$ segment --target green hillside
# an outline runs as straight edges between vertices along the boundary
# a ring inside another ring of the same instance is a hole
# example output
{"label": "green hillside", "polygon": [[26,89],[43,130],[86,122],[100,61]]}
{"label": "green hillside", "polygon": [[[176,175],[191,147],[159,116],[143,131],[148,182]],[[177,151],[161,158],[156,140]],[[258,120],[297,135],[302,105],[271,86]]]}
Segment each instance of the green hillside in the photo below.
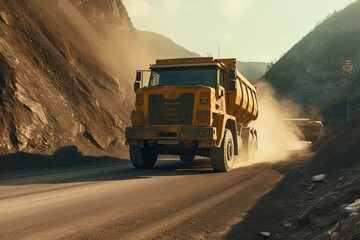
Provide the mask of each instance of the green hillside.
{"label": "green hillside", "polygon": [[265,74],[267,67],[269,64],[270,63],[260,62],[243,62],[237,61],[237,67],[238,69],[249,81],[254,82],[255,82],[260,79]]}
{"label": "green hillside", "polygon": [[351,118],[360,114],[360,83],[359,79],[360,51],[360,0],[351,4],[344,9],[331,15],[300,41],[291,49],[277,62],[273,66],[265,75],[265,79],[269,80],[281,96],[289,97],[307,109],[315,109],[324,116],[325,120],[331,125],[338,125],[344,122],[347,92],[346,77],[341,68],[344,60],[351,59],[354,64],[354,70],[350,77],[351,110]]}

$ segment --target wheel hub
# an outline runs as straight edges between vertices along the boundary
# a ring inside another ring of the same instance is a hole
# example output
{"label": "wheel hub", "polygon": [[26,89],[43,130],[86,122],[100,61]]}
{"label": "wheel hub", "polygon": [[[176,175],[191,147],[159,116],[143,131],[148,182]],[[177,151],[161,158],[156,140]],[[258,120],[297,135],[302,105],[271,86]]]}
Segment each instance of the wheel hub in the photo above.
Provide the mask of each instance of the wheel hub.
{"label": "wheel hub", "polygon": [[227,146],[227,159],[229,162],[232,157],[233,153],[232,154],[233,150],[231,141],[228,141]]}

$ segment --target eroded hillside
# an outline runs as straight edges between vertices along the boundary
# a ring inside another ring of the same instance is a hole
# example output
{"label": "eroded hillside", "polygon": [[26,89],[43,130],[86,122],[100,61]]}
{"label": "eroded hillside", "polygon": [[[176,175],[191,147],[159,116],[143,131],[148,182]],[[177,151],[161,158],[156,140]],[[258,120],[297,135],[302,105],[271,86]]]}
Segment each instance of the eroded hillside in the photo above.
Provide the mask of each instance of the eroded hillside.
{"label": "eroded hillside", "polygon": [[64,146],[74,145],[85,154],[121,153],[123,149],[125,127],[128,123],[133,100],[132,82],[135,69],[149,61],[142,54],[142,46],[137,37],[125,8],[120,0],[112,1],[73,1],[61,0],[51,1],[29,0],[16,1],[5,0],[0,2],[0,115],[1,136],[0,141],[0,153],[5,154],[20,151],[49,154]]}

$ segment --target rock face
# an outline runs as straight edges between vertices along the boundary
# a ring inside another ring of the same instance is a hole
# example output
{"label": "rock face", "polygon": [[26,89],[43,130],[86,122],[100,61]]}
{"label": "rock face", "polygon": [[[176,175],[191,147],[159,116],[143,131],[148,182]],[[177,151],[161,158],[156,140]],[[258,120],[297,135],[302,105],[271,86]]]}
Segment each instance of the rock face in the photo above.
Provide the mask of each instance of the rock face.
{"label": "rock face", "polygon": [[[350,81],[351,107],[355,109],[351,114],[351,117],[360,114],[360,96],[359,92],[360,84],[359,78],[360,78],[359,68],[360,58],[360,2],[356,1],[341,11],[334,13],[320,24],[291,49],[266,73],[264,77],[269,80],[281,96],[289,97],[299,104],[309,109],[314,108],[323,113],[326,124],[328,119],[332,121],[344,122],[346,115],[342,113],[339,114],[340,109],[346,109],[345,101],[347,94],[346,76],[342,71],[341,67],[345,59],[351,59],[354,63],[354,70],[350,77]],[[339,103],[341,107],[332,107]]]}
{"label": "rock face", "polygon": [[[46,1],[34,0],[2,0],[0,4],[0,125],[1,132],[0,145],[0,154],[14,153],[20,151],[35,153],[50,154],[64,146],[74,145],[85,154],[123,154],[124,130],[129,121],[133,98],[132,84],[134,72],[140,66],[148,63],[147,59],[141,57],[143,48],[132,25],[125,8],[120,0],[87,1],[63,0]],[[143,63],[138,59],[144,59]]]}
{"label": "rock face", "polygon": [[126,10],[121,0],[108,1],[108,0],[103,1],[93,0],[69,0],[86,18],[98,31],[101,31],[106,34],[110,32],[117,32],[120,34],[129,34],[134,33],[134,29],[130,19]]}

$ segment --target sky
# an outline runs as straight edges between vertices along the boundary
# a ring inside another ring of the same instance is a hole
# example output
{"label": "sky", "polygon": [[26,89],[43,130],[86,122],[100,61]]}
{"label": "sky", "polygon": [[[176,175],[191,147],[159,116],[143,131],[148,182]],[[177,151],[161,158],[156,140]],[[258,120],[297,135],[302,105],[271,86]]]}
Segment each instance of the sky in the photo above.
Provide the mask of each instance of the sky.
{"label": "sky", "polygon": [[318,23],[336,10],[340,10],[355,0],[123,0],[135,28],[139,30],[156,32],[165,36],[189,50],[204,56],[220,57],[225,58],[236,58],[240,61],[246,61],[269,62],[278,59],[315,27]]}

